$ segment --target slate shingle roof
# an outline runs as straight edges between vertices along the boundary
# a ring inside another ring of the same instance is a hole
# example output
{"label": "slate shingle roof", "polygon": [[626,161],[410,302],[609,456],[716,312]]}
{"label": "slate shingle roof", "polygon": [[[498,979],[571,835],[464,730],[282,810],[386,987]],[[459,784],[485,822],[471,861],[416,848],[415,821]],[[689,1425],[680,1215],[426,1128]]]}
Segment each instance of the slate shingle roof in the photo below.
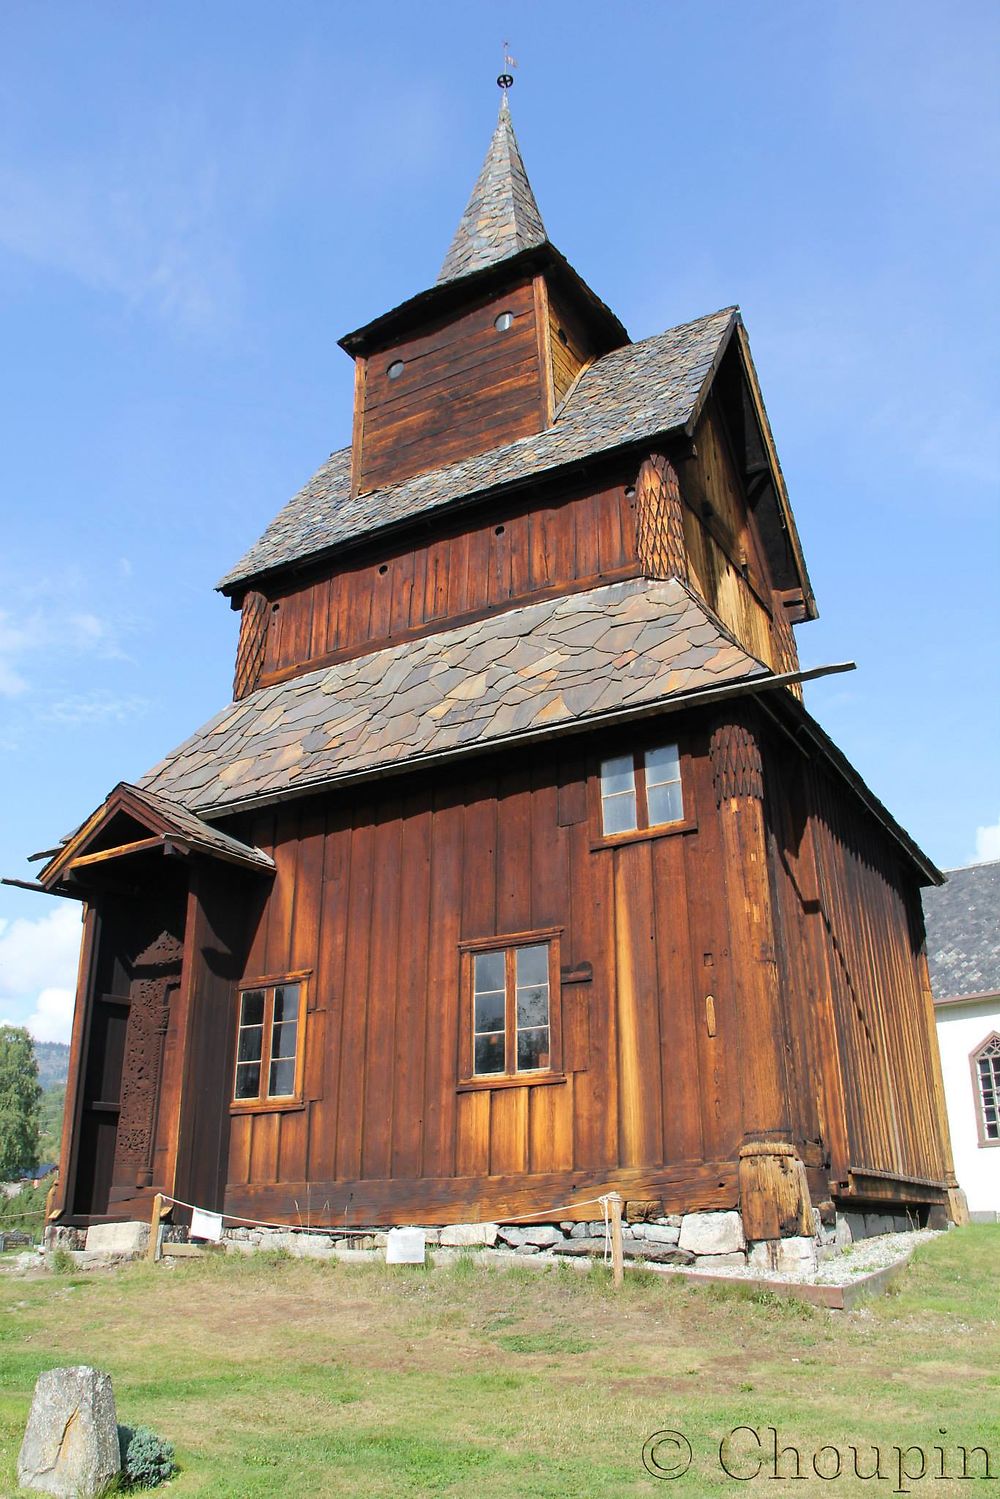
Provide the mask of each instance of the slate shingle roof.
{"label": "slate shingle roof", "polygon": [[499,118],[486,158],[437,279],[439,285],[501,261],[520,251],[545,243],[547,236],[523,163],[510,116],[506,92],[501,99]]}
{"label": "slate shingle roof", "polygon": [[934,997],[939,1001],[962,996],[1000,993],[1000,860],[948,871],[945,885],[923,891],[929,970]]}
{"label": "slate shingle roof", "polygon": [[274,869],[274,863],[270,856],[260,849],[247,844],[204,821],[175,798],[153,792],[147,788],[123,783],[131,795],[171,822],[181,837],[204,849],[233,857],[244,863]]}
{"label": "slate shingle roof", "polygon": [[632,442],[688,426],[698,414],[701,396],[740,314],[731,307],[603,355],[582,375],[551,427],[484,453],[353,498],[350,494],[350,448],[335,452],[271,523],[260,538],[218,585],[223,591],[263,573],[366,536],[416,516]]}
{"label": "slate shingle roof", "polygon": [[227,707],[143,778],[140,786],[211,817],[253,799],[275,798],[314,786],[418,766],[422,761],[518,738],[585,725],[603,716],[651,708],[678,694],[769,674],[767,668],[736,645],[705,607],[682,583],[638,578],[526,606],[321,669],[257,691]]}

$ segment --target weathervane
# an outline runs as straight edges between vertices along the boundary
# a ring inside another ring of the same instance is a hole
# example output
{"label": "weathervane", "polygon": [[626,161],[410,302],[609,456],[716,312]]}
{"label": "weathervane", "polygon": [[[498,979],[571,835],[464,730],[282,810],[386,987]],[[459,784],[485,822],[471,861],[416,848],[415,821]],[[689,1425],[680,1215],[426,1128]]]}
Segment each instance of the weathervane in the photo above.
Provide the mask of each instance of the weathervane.
{"label": "weathervane", "polygon": [[503,45],[504,53],[501,71],[497,78],[497,84],[505,93],[514,85],[512,70],[517,67],[516,61],[509,53],[509,41],[504,40]]}

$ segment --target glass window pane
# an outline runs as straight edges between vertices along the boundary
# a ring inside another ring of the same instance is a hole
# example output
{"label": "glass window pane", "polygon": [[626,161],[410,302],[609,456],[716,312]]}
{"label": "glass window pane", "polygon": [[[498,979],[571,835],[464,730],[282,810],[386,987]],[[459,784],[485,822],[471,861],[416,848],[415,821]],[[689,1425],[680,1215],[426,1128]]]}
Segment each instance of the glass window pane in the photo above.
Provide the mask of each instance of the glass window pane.
{"label": "glass window pane", "polygon": [[609,834],[635,830],[637,826],[636,819],[636,801],[635,792],[629,794],[606,797],[602,801],[603,832]]}
{"label": "glass window pane", "polygon": [[235,1095],[236,1099],[255,1099],[259,1096],[260,1084],[260,1063],[240,1064],[237,1069]]}
{"label": "glass window pane", "polygon": [[644,757],[647,782],[656,784],[679,779],[680,774],[678,746],[674,745],[666,745],[646,752]]}
{"label": "glass window pane", "polygon": [[474,1029],[476,1033],[502,1031],[505,1023],[505,998],[502,991],[475,995],[475,1008]]}
{"label": "glass window pane", "polygon": [[517,1025],[519,1030],[526,1027],[546,1026],[548,1022],[548,985],[517,989]]}
{"label": "glass window pane", "polygon": [[475,957],[475,979],[474,986],[477,993],[489,991],[503,991],[505,987],[505,954],[502,950],[493,952],[477,953]]}
{"label": "glass window pane", "polygon": [[259,1062],[262,1055],[262,1026],[253,1026],[251,1027],[242,1027],[239,1032],[238,1049],[238,1061],[243,1062]]}
{"label": "glass window pane", "polygon": [[275,1025],[272,1029],[272,1039],[271,1054],[273,1059],[295,1058],[296,1052],[297,1023],[291,1022],[280,1025]]}
{"label": "glass window pane", "polygon": [[279,1023],[297,1020],[299,1012],[300,990],[300,985],[296,984],[289,985],[279,985],[275,987],[274,996],[274,1022]]}
{"label": "glass window pane", "polygon": [[241,1008],[241,1025],[259,1025],[263,1023],[264,1013],[264,990],[250,990],[243,993]]}
{"label": "glass window pane", "polygon": [[634,791],[634,763],[632,754],[607,759],[601,762],[601,790],[602,796]]}
{"label": "glass window pane", "polygon": [[503,1073],[505,1064],[505,1040],[503,1032],[493,1034],[475,1036],[475,1053],[474,1070],[477,1075]]}
{"label": "glass window pane", "polygon": [[548,983],[548,973],[549,951],[548,944],[541,944],[516,949],[516,980],[518,987]]}
{"label": "glass window pane", "polygon": [[543,1026],[518,1032],[517,1044],[518,1052],[517,1071],[536,1070],[548,1067],[550,1062],[549,1051],[549,1027]]}
{"label": "glass window pane", "polygon": [[295,1064],[294,1060],[273,1061],[270,1068],[269,1091],[269,1096],[274,1097],[290,1096],[294,1094],[295,1070]]}
{"label": "glass window pane", "polygon": [[647,784],[647,802],[650,826],[653,826],[683,820],[683,806],[681,786],[678,781],[657,785]]}

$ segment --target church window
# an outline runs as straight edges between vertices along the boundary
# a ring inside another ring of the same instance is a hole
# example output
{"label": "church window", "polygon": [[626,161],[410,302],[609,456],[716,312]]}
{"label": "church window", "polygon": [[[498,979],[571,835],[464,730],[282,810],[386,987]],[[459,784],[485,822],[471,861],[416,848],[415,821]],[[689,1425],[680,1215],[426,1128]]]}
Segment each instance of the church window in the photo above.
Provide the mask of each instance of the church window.
{"label": "church window", "polygon": [[980,1147],[1000,1145],[1000,1034],[994,1033],[973,1054],[971,1058],[974,1088],[976,1093],[977,1119]]}
{"label": "church window", "polygon": [[403,373],[405,368],[405,363],[401,360],[395,360],[388,365],[386,373],[389,379],[394,380],[398,379]]}
{"label": "church window", "polygon": [[512,327],[514,320],[514,313],[509,310],[505,310],[498,315],[494,322],[495,329],[499,332],[503,332],[507,331]]}
{"label": "church window", "polygon": [[602,831],[606,837],[678,823],[684,820],[684,804],[679,751],[677,744],[668,744],[601,760],[600,789]]}
{"label": "church window", "polygon": [[287,1106],[301,1101],[305,983],[300,979],[265,983],[243,989],[239,996],[237,1040],[234,1088],[234,1107],[266,1108]]}
{"label": "church window", "polygon": [[534,932],[511,938],[487,939],[462,945],[464,1017],[462,1077],[467,1085],[483,1085],[544,1080],[559,1074],[559,961],[557,932]]}

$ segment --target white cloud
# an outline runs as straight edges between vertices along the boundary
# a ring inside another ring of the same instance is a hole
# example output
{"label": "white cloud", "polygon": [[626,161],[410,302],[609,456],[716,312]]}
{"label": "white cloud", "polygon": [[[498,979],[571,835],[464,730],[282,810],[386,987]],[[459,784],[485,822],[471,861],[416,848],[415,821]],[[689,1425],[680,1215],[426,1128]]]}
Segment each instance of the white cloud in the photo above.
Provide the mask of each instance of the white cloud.
{"label": "white cloud", "polygon": [[69,1041],[82,928],[79,907],[74,903],[60,905],[36,920],[21,918],[0,923],[0,1022],[23,1026],[38,1040]]}
{"label": "white cloud", "polygon": [[982,862],[1000,860],[1000,818],[995,824],[976,827],[976,849],[975,862]]}

